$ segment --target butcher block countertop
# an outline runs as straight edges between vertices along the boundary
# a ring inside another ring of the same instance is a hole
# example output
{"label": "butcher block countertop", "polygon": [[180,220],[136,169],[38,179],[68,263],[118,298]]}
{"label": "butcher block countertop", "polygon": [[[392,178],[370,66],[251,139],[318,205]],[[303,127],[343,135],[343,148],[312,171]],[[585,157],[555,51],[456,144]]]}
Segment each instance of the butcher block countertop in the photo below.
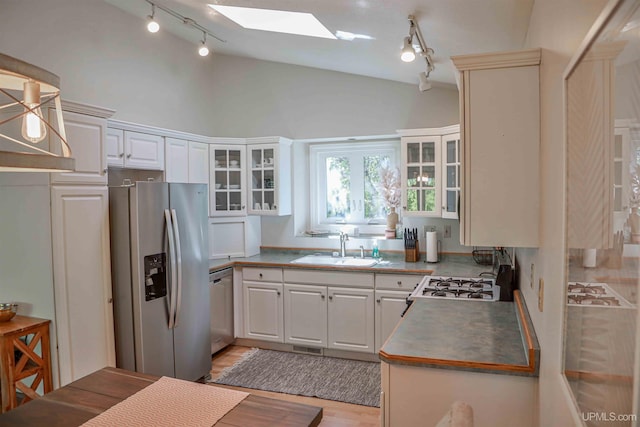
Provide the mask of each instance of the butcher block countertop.
{"label": "butcher block countertop", "polygon": [[416,299],[379,352],[380,359],[391,364],[413,365],[434,368],[462,370],[509,375],[538,376],[540,351],[539,345],[521,294],[516,290],[514,302],[499,301],[493,302],[432,298]]}
{"label": "butcher block countertop", "polygon": [[[159,377],[141,374],[115,368],[104,368],[33,401],[0,415],[0,425],[4,427],[14,426],[27,427],[68,427],[79,426],[158,380]],[[280,426],[318,426],[322,418],[322,408],[252,395],[251,394],[216,423],[215,427]]]}

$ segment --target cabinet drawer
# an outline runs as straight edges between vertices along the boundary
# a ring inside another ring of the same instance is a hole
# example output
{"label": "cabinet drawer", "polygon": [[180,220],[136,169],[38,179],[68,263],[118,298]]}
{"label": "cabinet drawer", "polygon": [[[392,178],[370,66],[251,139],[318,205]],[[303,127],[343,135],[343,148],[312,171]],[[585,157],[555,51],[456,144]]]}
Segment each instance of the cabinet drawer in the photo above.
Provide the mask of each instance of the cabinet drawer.
{"label": "cabinet drawer", "polygon": [[259,281],[272,282],[283,282],[283,276],[282,269],[276,268],[251,268],[243,268],[242,272],[243,276],[243,280]]}
{"label": "cabinet drawer", "polygon": [[374,273],[362,273],[340,272],[309,270],[290,270],[284,269],[284,278],[286,283],[311,284],[317,284],[321,285],[359,287],[372,288],[374,284]]}
{"label": "cabinet drawer", "polygon": [[396,274],[383,274],[375,273],[375,285],[376,289],[405,290],[412,291],[424,276],[422,275]]}

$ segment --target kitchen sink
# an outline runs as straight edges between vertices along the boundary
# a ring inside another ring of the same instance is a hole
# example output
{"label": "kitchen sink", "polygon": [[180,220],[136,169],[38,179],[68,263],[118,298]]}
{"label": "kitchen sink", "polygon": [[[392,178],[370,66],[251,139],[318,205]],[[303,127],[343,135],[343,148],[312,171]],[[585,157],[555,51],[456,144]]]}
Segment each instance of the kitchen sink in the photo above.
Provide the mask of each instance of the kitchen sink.
{"label": "kitchen sink", "polygon": [[291,263],[298,264],[320,265],[335,266],[354,266],[365,267],[372,266],[378,263],[379,259],[367,258],[345,257],[337,257],[325,255],[308,255],[291,261]]}

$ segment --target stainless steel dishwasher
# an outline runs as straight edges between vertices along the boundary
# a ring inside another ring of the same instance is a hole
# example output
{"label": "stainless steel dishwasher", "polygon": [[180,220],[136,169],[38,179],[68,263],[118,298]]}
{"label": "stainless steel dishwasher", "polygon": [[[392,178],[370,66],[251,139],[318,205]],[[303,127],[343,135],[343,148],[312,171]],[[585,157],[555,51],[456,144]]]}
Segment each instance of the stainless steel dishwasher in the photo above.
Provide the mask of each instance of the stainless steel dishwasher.
{"label": "stainless steel dishwasher", "polygon": [[221,270],[212,272],[209,275],[210,292],[211,320],[210,328],[211,332],[211,350],[212,354],[217,352],[230,344],[234,341],[233,272],[232,268],[226,268]]}

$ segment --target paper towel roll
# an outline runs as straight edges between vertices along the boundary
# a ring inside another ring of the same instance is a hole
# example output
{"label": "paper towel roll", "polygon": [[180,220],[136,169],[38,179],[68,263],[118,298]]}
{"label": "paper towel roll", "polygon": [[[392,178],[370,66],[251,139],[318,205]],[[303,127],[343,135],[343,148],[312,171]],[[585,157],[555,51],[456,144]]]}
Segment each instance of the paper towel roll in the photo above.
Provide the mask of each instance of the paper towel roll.
{"label": "paper towel roll", "polygon": [[597,250],[595,249],[583,249],[583,266],[586,267],[591,268],[596,267],[597,262],[596,261]]}
{"label": "paper towel roll", "polygon": [[437,233],[434,231],[427,231],[426,234],[426,262],[438,262],[438,248]]}

